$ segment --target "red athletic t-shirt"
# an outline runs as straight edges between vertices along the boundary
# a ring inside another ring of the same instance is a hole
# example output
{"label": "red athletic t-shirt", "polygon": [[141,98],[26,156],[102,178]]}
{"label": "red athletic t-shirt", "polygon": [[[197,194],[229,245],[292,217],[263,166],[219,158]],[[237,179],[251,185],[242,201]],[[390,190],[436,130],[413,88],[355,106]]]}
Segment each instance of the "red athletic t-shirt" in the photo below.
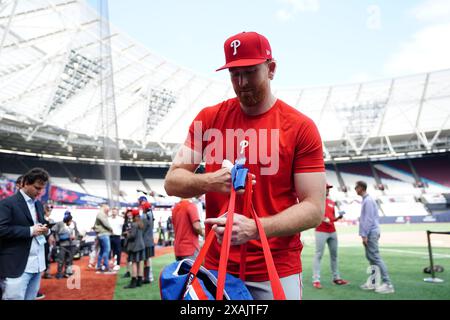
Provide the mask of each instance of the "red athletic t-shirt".
{"label": "red athletic t-shirt", "polygon": [[334,223],[336,221],[335,212],[335,202],[328,198],[326,198],[325,211],[324,217],[328,217],[331,221],[328,223],[324,221],[315,229],[316,231],[323,232],[331,233],[336,232],[335,226]]}
{"label": "red athletic t-shirt", "polygon": [[195,250],[200,248],[199,244],[198,235],[193,228],[192,224],[195,222],[200,220],[197,208],[194,204],[187,200],[182,200],[173,207],[172,212],[172,221],[175,233],[174,246],[175,256],[190,256],[194,254]]}
{"label": "red athletic t-shirt", "polygon": [[[298,202],[293,179],[295,173],[324,172],[322,142],[316,126],[312,120],[279,99],[266,113],[255,116],[246,115],[242,110],[236,97],[202,110],[192,122],[185,145],[203,154],[203,159],[206,163],[204,172],[213,172],[221,169],[222,159],[227,159],[234,163],[241,149],[240,142],[245,139],[250,144],[244,150],[246,161],[245,166],[256,178],[252,201],[257,214],[261,217],[275,215]],[[291,236],[268,238],[279,277],[285,277],[302,271],[300,256],[302,248],[299,234]],[[246,281],[269,281],[266,266],[260,241],[248,241],[247,252]],[[217,217],[227,210],[229,195],[210,191],[206,196],[206,218]],[[207,254],[205,266],[211,269],[217,268],[219,263],[220,245],[215,241]],[[231,246],[227,272],[239,274],[240,246]],[[242,213],[242,196],[238,195],[235,212]],[[206,235],[212,227],[206,224]]]}

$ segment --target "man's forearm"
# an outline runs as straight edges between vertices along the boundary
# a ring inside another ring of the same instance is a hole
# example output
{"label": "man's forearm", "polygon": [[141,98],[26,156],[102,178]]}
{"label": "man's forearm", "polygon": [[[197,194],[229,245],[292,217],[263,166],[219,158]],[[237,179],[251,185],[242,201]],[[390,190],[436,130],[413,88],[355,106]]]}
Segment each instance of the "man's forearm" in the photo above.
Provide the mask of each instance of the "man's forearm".
{"label": "man's forearm", "polygon": [[308,229],[315,228],[322,222],[323,208],[320,206],[308,201],[303,201],[300,203],[296,204],[273,216],[261,219],[262,226],[264,227],[267,237],[273,237],[288,236],[296,234]]}
{"label": "man's forearm", "polygon": [[200,229],[196,230],[196,233],[201,236],[204,237],[204,229],[200,227]]}
{"label": "man's forearm", "polygon": [[207,182],[208,174],[196,174],[192,172],[182,168],[177,168],[168,173],[166,177],[164,186],[166,191],[169,196],[176,196],[184,198],[189,198],[197,196],[203,194],[207,192]]}
{"label": "man's forearm", "polygon": [[0,238],[11,239],[17,239],[21,238],[22,239],[31,238],[32,236],[32,232],[29,227],[25,226],[0,226]]}
{"label": "man's forearm", "polygon": [[366,237],[368,233],[368,229],[366,224],[365,221],[360,221],[359,224],[359,235],[362,237]]}

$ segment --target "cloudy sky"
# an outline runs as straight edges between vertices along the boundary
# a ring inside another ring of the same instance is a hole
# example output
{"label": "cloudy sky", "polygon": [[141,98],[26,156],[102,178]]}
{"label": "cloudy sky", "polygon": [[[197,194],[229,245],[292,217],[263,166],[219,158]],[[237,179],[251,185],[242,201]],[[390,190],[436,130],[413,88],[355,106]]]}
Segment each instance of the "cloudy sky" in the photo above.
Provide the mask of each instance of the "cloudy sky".
{"label": "cloudy sky", "polygon": [[[366,81],[450,68],[450,1],[446,0],[229,0],[127,0],[109,0],[110,18],[112,24],[154,52],[178,64],[210,77],[227,80],[227,71],[217,73],[213,71],[224,63],[223,43],[226,38],[241,31],[256,31],[265,35],[271,43],[274,57],[278,62],[276,85],[286,87],[305,87]],[[99,0],[89,0],[94,4]]]}

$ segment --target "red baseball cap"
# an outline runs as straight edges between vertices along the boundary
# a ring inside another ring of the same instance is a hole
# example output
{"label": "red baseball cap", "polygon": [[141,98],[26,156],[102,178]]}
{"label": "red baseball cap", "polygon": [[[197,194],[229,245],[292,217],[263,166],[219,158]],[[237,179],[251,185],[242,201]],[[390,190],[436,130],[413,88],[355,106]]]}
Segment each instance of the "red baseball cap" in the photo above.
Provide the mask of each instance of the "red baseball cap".
{"label": "red baseball cap", "polygon": [[251,66],[263,63],[267,60],[272,58],[272,51],[269,42],[266,37],[255,32],[242,32],[227,39],[224,44],[224,49],[226,61],[226,64],[220,68],[215,71],[217,71],[228,68],[235,67]]}
{"label": "red baseball cap", "polygon": [[328,183],[327,182],[326,187],[327,189],[332,188],[333,188],[333,185],[332,185]]}

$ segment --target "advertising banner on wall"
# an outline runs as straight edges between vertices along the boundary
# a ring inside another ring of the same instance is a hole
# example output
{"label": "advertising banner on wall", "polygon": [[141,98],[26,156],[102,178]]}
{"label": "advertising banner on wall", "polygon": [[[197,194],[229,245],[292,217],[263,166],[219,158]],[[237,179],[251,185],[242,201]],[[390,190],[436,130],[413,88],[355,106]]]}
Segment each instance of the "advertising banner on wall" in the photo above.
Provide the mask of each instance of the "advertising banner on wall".
{"label": "advertising banner on wall", "polygon": [[[48,201],[49,200],[60,203],[67,204],[83,206],[97,206],[108,203],[108,199],[101,197],[87,194],[69,190],[67,189],[52,185],[50,189]],[[123,207],[130,206],[130,204],[121,202],[120,205]]]}

